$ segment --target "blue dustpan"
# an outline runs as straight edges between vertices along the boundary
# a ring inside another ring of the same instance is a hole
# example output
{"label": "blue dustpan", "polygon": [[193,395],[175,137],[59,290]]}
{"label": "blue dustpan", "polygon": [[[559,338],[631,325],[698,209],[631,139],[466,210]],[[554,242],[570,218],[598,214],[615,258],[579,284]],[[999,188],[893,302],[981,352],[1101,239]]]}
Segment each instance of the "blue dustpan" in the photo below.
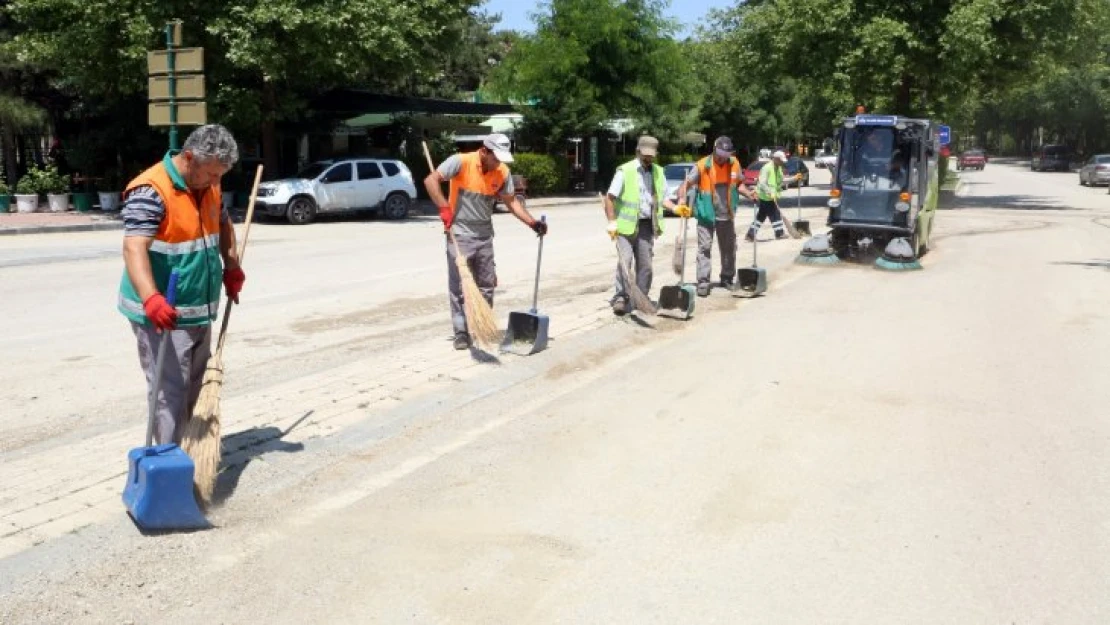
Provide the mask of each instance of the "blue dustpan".
{"label": "blue dustpan", "polygon": [[[155,409],[170,336],[170,331],[164,331],[159,349],[149,410],[146,446],[132,449],[128,454],[128,479],[122,494],[122,499],[132,519],[143,530],[173,530],[205,528],[210,526],[196,503],[193,488],[195,466],[191,458],[175,443],[153,446]],[[174,306],[178,273],[173,271],[166,292],[167,301]]]}

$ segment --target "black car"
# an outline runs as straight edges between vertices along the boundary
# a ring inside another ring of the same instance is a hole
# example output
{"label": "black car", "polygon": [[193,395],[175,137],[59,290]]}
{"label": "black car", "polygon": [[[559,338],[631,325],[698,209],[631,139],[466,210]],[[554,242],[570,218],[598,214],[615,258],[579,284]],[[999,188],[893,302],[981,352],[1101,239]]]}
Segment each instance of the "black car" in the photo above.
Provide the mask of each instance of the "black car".
{"label": "black car", "polygon": [[786,178],[787,187],[795,185],[794,176],[800,172],[802,175],[801,186],[809,186],[810,176],[808,167],[800,157],[792,156],[784,163],[783,171]]}
{"label": "black car", "polygon": [[1037,149],[1032,156],[1031,165],[1031,171],[1044,171],[1048,170],[1061,171],[1070,171],[1071,151],[1066,145],[1045,145]]}

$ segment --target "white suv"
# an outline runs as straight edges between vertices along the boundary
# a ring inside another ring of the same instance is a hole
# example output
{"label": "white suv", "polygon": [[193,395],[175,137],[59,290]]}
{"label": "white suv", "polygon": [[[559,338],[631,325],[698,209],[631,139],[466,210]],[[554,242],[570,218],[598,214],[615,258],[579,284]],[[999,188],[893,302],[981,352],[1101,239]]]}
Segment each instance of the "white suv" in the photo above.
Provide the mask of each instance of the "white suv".
{"label": "white suv", "polygon": [[333,161],[321,161],[309,165],[294,177],[260,184],[255,209],[265,215],[284,217],[292,224],[308,224],[319,214],[367,210],[376,212],[389,219],[401,219],[406,217],[410,206],[417,196],[412,173],[402,161],[388,159],[351,158]]}

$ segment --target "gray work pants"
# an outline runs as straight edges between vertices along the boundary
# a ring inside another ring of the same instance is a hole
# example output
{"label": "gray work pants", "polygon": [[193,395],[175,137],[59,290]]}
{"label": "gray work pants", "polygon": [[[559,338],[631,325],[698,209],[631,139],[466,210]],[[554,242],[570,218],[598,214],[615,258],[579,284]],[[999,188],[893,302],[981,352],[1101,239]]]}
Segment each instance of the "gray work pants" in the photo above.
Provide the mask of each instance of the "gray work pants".
{"label": "gray work pants", "polygon": [[[637,230],[631,235],[618,235],[616,242],[620,262],[626,267],[632,266],[635,274],[636,284],[645,295],[649,294],[653,277],[652,267],[654,242],[655,238],[653,223],[651,219],[640,219],[637,223]],[[615,281],[615,295],[612,302],[622,299],[627,302],[629,298],[621,274],[619,265],[616,270]]]}
{"label": "gray work pants", "polygon": [[[181,326],[171,332],[162,372],[159,396],[156,401],[154,434],[155,444],[180,443],[186,425],[194,410],[202,385],[204,374],[210,353],[211,325],[197,326]],[[132,322],[133,331],[137,339],[140,364],[145,374],[148,388],[148,408],[155,398],[151,397],[158,354],[162,344],[163,335],[157,332],[154,327]]]}
{"label": "gray work pants", "polygon": [[[456,234],[455,239],[463,256],[467,259],[467,264],[484,298],[492,307],[494,290],[497,285],[496,269],[492,237],[469,237]],[[446,236],[446,253],[448,266],[449,290],[449,299],[454,333],[467,333],[467,329],[460,273],[456,261],[456,253],[450,237]]]}
{"label": "gray work pants", "polygon": [[709,285],[712,266],[712,247],[715,233],[718,240],[718,246],[721,256],[721,283],[727,285],[735,280],[736,266],[737,238],[733,222],[717,220],[712,226],[697,225],[698,239],[697,274],[697,284],[702,285]]}

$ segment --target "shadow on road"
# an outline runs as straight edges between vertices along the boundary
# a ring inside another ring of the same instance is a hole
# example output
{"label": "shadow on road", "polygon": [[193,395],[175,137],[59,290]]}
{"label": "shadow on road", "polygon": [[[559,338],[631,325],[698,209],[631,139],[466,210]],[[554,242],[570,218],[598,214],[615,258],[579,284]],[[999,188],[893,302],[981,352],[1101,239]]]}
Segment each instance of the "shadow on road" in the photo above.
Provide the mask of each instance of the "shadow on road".
{"label": "shadow on road", "polygon": [[1051,211],[1083,210],[1073,207],[1047,202],[1046,198],[1026,195],[995,195],[991,196],[957,197],[953,199],[950,208],[955,209],[987,209],[1010,210]]}
{"label": "shadow on road", "polygon": [[224,436],[221,443],[223,460],[213,495],[213,505],[218,505],[229,499],[236,489],[242,474],[250,462],[265,454],[278,451],[288,453],[302,452],[304,447],[303,443],[288,443],[281,440],[315,412],[308,411],[288,428],[284,431],[276,427],[254,428]]}

